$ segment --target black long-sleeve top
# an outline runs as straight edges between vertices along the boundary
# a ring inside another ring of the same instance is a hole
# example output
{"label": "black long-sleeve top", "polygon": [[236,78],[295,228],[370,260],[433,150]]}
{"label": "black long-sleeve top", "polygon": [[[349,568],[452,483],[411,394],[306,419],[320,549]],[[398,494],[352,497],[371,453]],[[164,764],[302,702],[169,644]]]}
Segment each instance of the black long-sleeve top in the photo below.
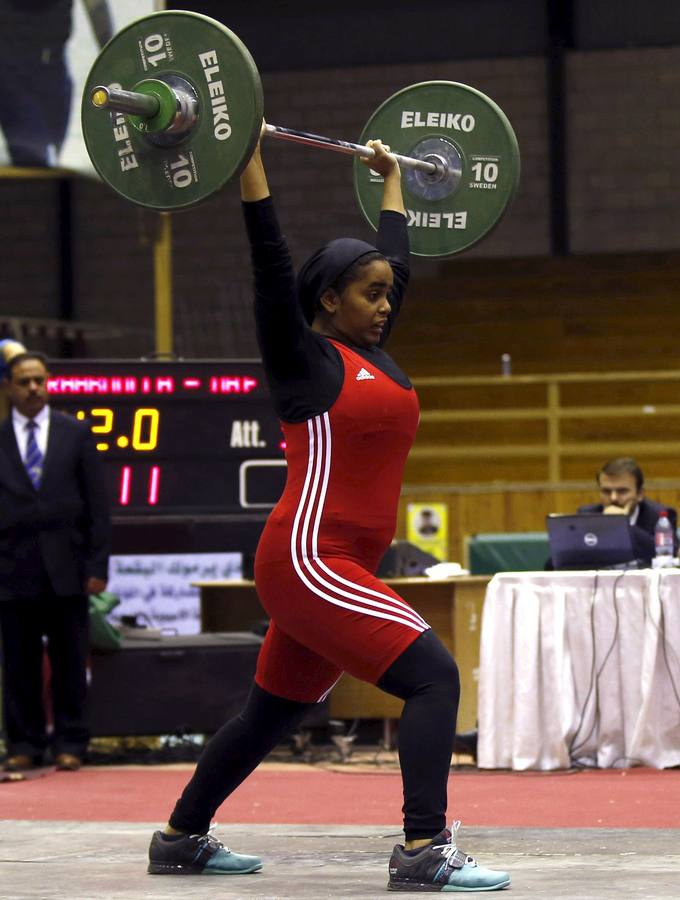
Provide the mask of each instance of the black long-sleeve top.
{"label": "black long-sleeve top", "polygon": [[[328,410],[338,397],[342,386],[344,371],[341,357],[329,339],[312,329],[305,320],[298,298],[292,260],[284,237],[281,232],[272,199],[243,203],[247,233],[250,241],[255,285],[255,314],[257,337],[276,413],[283,422],[299,423]],[[379,346],[365,348],[349,344],[352,349],[403,387],[411,386],[407,377],[382,348],[400,311],[409,277],[409,248],[405,216],[395,211],[382,211],[375,246],[388,260],[393,270],[394,282],[390,297],[391,311]]]}

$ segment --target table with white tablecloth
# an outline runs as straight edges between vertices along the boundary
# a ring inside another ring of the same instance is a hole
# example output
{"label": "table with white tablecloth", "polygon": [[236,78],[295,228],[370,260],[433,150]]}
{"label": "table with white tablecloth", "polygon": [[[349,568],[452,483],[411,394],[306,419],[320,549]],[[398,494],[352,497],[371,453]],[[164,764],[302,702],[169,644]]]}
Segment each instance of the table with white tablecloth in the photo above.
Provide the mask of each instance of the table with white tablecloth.
{"label": "table with white tablecloth", "polygon": [[478,766],[482,768],[561,770],[575,764],[603,767],[649,766],[663,768],[680,765],[680,571],[673,569],[511,573],[496,574],[487,588],[482,620],[478,709],[479,719]]}

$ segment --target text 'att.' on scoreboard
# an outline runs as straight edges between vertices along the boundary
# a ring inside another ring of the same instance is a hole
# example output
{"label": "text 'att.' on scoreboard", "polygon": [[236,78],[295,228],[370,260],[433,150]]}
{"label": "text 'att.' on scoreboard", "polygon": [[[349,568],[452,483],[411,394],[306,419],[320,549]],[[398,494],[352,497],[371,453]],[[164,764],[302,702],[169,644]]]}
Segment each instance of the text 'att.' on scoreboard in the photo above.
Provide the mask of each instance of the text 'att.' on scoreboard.
{"label": "text 'att.' on scoreboard", "polygon": [[286,469],[282,431],[273,409],[259,360],[146,362],[130,361],[62,360],[51,363],[48,385],[51,407],[88,422],[109,479],[114,514],[144,515],[223,514],[271,508],[279,498],[285,482]]}

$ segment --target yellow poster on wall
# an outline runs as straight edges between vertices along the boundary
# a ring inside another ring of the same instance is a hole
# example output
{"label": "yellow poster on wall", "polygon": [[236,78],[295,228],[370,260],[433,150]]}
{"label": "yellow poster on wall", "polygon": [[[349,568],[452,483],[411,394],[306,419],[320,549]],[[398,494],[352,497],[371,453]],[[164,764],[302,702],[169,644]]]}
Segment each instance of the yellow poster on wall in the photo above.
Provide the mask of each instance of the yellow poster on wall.
{"label": "yellow poster on wall", "polygon": [[446,504],[438,503],[408,503],[407,508],[407,540],[422,550],[431,554],[441,561],[448,561],[448,508]]}

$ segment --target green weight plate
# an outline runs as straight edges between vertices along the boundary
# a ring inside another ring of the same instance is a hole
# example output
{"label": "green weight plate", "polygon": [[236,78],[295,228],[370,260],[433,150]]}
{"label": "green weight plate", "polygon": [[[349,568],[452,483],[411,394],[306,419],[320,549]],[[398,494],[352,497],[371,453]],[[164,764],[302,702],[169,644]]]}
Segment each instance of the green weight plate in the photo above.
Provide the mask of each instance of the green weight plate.
{"label": "green weight plate", "polygon": [[[210,196],[243,170],[258,141],[264,108],[260,78],[251,55],[238,37],[216,20],[194,13],[181,11],[157,12],[129,24],[104,47],[87,77],[82,104],[82,125],[87,149],[96,171],[118,194],[139,205],[165,211],[192,207]],[[89,97],[97,84],[131,91],[149,78],[172,83],[188,83],[197,111],[193,123],[183,135],[140,130],[139,117],[94,107]]]}
{"label": "green weight plate", "polygon": [[[371,139],[381,139],[394,152],[408,157],[446,162],[446,176],[434,177],[402,166],[402,182],[412,254],[426,257],[450,256],[468,248],[483,238],[500,220],[517,190],[520,170],[519,148],[514,132],[505,114],[492,100],[476,89],[455,82],[433,81],[411,85],[388,98],[370,118],[359,140],[362,144]],[[354,167],[354,187],[362,212],[373,227],[377,229],[382,195],[382,178],[355,158]]]}

